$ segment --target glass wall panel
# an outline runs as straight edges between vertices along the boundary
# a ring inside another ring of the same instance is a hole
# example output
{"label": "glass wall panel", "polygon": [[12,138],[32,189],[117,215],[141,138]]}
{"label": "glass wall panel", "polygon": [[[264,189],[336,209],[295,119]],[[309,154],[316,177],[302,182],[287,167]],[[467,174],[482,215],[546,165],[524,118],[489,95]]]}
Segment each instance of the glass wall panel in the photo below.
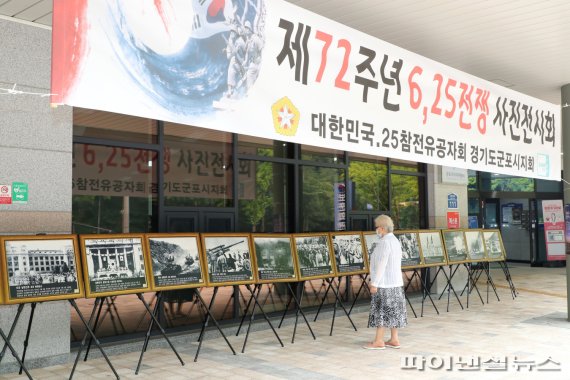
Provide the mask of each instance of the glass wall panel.
{"label": "glass wall panel", "polygon": [[72,204],[72,217],[73,233],[113,233],[148,232],[156,229],[157,211],[156,152],[152,151],[124,148],[109,147],[85,144],[74,144],[73,155]]}
{"label": "glass wall panel", "polygon": [[300,231],[305,232],[311,232],[332,231],[337,230],[336,226],[341,222],[346,220],[346,199],[343,193],[345,182],[345,170],[341,169],[310,166],[300,166],[300,175]]}
{"label": "glass wall panel", "polygon": [[268,157],[287,158],[294,158],[294,144],[280,141],[261,138],[244,135],[238,135],[238,153],[244,155]]}
{"label": "glass wall panel", "polygon": [[154,120],[127,115],[73,107],[74,136],[89,137],[112,140],[145,143],[157,143],[157,122]]}
{"label": "glass wall panel", "polygon": [[[234,169],[232,163],[232,135],[228,133],[165,122],[164,127],[165,134],[164,139],[164,158],[165,162],[164,179],[165,205],[186,207],[197,206],[220,207],[231,207],[233,203],[233,195],[232,178]],[[251,181],[254,175],[251,170],[250,162],[243,162],[238,169],[241,181]]]}
{"label": "glass wall panel", "polygon": [[[246,161],[250,166],[253,173],[251,182],[239,183],[244,189],[240,194],[238,203],[239,219],[238,230],[244,232],[290,232],[289,198],[290,188],[289,178],[292,174],[292,165],[257,161]],[[240,160],[241,165],[244,160]]]}
{"label": "glass wall panel", "polygon": [[384,211],[389,209],[388,188],[387,162],[373,159],[366,160],[361,158],[353,157],[351,155],[349,167],[349,189],[350,199],[348,200],[350,209],[354,211],[370,211],[375,210]]}
{"label": "glass wall panel", "polygon": [[423,171],[425,166],[425,164],[409,161],[396,159],[392,159],[391,162],[391,170],[396,171],[405,171],[416,172]]}
{"label": "glass wall panel", "polygon": [[479,172],[480,182],[480,190],[485,191],[494,191],[517,192],[532,192],[535,190],[534,183],[534,179],[493,173],[483,172]]}
{"label": "glass wall panel", "polygon": [[334,150],[325,148],[310,146],[301,145],[301,160],[313,161],[323,163],[344,164],[345,160],[345,155],[344,151]]}
{"label": "glass wall panel", "polygon": [[557,181],[541,180],[537,179],[536,182],[536,191],[539,192],[562,192],[563,190],[562,182],[561,181]]}
{"label": "glass wall panel", "polygon": [[423,198],[424,178],[415,176],[399,175],[394,174],[391,176],[392,194],[392,204],[391,215],[395,225],[396,229],[417,229],[422,228],[422,224],[421,217],[423,209],[425,206]]}
{"label": "glass wall panel", "polygon": [[476,191],[478,190],[477,177],[477,171],[473,170],[468,170],[468,191]]}

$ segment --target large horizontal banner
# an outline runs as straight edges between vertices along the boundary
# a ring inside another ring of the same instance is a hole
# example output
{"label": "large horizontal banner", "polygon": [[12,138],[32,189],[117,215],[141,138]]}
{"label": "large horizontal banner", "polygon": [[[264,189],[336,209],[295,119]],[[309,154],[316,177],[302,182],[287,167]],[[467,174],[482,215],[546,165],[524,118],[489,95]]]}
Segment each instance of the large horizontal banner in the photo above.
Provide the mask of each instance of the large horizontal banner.
{"label": "large horizontal banner", "polygon": [[278,140],[422,162],[528,177],[560,180],[561,162],[560,107],[513,91],[410,52],[280,0],[110,1],[54,0],[52,83],[53,103],[117,112]]}

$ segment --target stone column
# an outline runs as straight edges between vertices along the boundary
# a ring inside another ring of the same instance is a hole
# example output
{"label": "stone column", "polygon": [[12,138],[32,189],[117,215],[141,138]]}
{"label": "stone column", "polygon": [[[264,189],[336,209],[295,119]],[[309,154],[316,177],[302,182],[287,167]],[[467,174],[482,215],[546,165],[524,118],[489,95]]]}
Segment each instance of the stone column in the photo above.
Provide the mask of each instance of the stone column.
{"label": "stone column", "polygon": [[[23,182],[29,184],[28,204],[0,204],[0,235],[16,235],[46,233],[70,233],[72,222],[72,108],[64,107],[50,108],[50,98],[24,93],[0,95],[0,160],[3,164],[0,170],[0,184],[10,185],[14,182]],[[44,94],[50,94],[51,46],[51,29],[34,26],[0,18],[0,88],[14,88],[21,92]],[[29,368],[63,363],[68,361],[70,350],[70,305],[65,301],[39,303],[35,312],[26,359]],[[12,340],[16,349],[21,354],[25,338],[30,307],[26,305]],[[0,328],[8,333],[18,306],[0,306]],[[0,373],[18,371],[18,366],[9,351],[0,364]],[[32,255],[27,265],[30,270],[35,267]]]}
{"label": "stone column", "polygon": [[[561,102],[562,106],[561,113],[562,147],[564,153],[565,147],[570,147],[570,84],[567,84],[561,87]],[[566,189],[570,187],[570,151],[562,156],[563,177],[564,183],[562,187]],[[570,321],[570,266],[568,265],[570,252],[567,241],[566,255],[567,287],[567,301],[568,321]],[[570,192],[564,191],[564,204],[570,204]]]}
{"label": "stone column", "polygon": [[[427,172],[428,200],[428,225],[430,229],[447,229],[447,211],[458,211],[460,214],[460,228],[468,228],[468,197],[467,184],[443,183],[441,173],[442,173],[441,166],[435,165],[428,165]],[[459,294],[467,282],[467,272],[464,267],[460,267],[454,275],[452,283],[459,296]],[[442,291],[447,283],[445,276],[439,275],[432,288],[432,292]],[[455,193],[458,198],[458,209],[448,209],[448,194]],[[432,276],[436,274],[437,269],[431,269]],[[449,274],[448,266],[446,269]],[[453,295],[450,296],[454,299]]]}

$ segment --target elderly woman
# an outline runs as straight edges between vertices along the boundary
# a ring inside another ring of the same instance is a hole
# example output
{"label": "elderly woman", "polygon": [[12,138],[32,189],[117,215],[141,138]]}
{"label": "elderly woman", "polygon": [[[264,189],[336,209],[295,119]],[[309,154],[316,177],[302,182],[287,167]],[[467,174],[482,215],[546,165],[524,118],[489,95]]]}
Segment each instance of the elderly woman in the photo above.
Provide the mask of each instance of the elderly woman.
{"label": "elderly woman", "polygon": [[[378,236],[370,254],[370,290],[372,295],[369,325],[376,328],[376,333],[374,341],[364,346],[365,349],[383,350],[387,347],[394,348],[400,348],[400,344],[397,329],[407,326],[407,315],[401,268],[402,249],[399,241],[393,234],[394,225],[392,219],[386,215],[381,215],[375,219],[376,232]],[[390,328],[391,334],[390,340],[384,342],[384,333],[386,328]]]}

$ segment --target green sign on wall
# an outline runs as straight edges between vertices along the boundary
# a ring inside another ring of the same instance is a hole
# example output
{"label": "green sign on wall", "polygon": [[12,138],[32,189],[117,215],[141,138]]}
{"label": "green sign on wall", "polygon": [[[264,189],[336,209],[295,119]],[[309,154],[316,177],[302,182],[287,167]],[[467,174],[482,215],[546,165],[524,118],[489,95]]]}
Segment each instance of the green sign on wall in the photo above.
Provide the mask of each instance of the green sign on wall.
{"label": "green sign on wall", "polygon": [[12,203],[15,204],[27,204],[28,202],[28,184],[26,183],[25,183],[16,182],[12,183]]}

